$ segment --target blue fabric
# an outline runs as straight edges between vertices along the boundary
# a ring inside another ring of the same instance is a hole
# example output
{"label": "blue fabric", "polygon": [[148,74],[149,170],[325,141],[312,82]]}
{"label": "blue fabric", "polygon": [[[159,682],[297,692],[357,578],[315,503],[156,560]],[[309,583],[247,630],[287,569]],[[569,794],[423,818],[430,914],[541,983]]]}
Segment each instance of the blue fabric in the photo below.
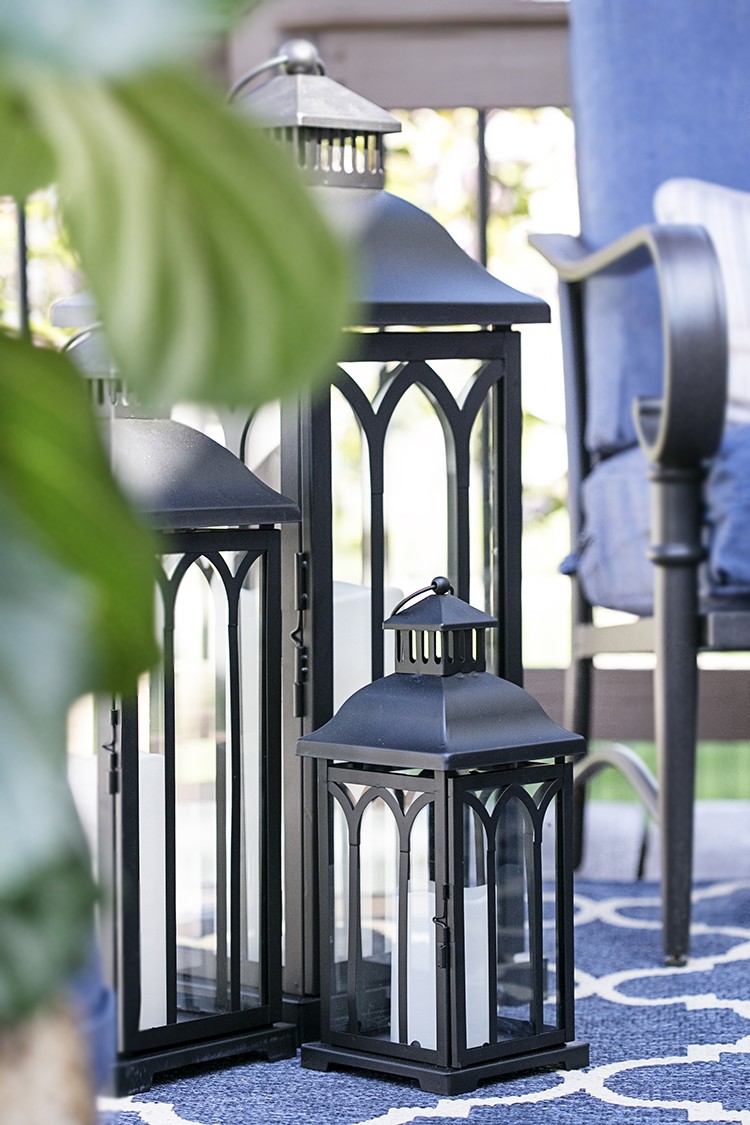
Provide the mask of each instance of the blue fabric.
{"label": "blue fabric", "polygon": [[[571,75],[582,235],[592,248],[598,248],[639,225],[653,222],[652,198],[657,185],[672,176],[691,176],[745,190],[750,189],[750,158],[741,138],[750,134],[750,3],[743,0],[571,0]],[[651,271],[647,267],[633,275],[595,279],[586,285],[589,400],[586,440],[591,451],[621,449],[635,441],[631,412],[633,396],[659,393],[661,381],[660,315]]]}
{"label": "blue fabric", "polygon": [[750,1079],[750,928],[750,887],[746,880],[695,887],[693,907],[693,956],[686,967],[667,968],[662,965],[659,892],[655,885],[577,883],[575,907],[577,988],[576,1035],[590,1044],[591,1065],[583,1070],[532,1074],[484,1085],[470,1095],[448,1098],[422,1092],[414,1083],[341,1070],[325,1074],[301,1069],[298,1059],[270,1064],[257,1061],[168,1075],[148,1093],[100,1102],[99,1125],[144,1125],[159,1122],[204,1125],[419,1125],[425,1121],[476,1125],[684,1125],[689,1121],[721,1122],[746,1120]]}
{"label": "blue fabric", "polygon": [[114,992],[103,980],[98,950],[92,945],[84,964],[69,983],[69,995],[77,1015],[88,1047],[90,1067],[95,1090],[103,1090],[107,1084],[116,1055],[116,1004]]}
{"label": "blue fabric", "polygon": [[[647,475],[648,463],[637,445],[600,462],[586,479],[581,490],[585,524],[573,563],[590,603],[639,614],[651,614],[653,607],[653,568],[646,555],[650,542],[650,486]],[[702,577],[702,596],[718,599],[750,595],[750,425],[727,426],[720,451],[713,463],[705,483],[707,564]]]}

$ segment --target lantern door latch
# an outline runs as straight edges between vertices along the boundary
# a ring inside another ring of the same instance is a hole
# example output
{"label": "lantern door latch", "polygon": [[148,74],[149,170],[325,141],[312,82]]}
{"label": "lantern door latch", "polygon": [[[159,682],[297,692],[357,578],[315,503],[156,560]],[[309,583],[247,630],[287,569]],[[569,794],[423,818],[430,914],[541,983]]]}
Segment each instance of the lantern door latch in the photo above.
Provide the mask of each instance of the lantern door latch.
{"label": "lantern door latch", "polygon": [[438,969],[448,969],[450,961],[449,955],[450,939],[450,930],[448,925],[447,912],[447,900],[451,889],[447,885],[443,885],[443,915],[432,917],[432,922],[441,931],[436,942],[436,960]]}
{"label": "lantern door latch", "polygon": [[118,794],[120,790],[119,777],[119,756],[117,750],[117,733],[120,717],[119,709],[112,708],[110,712],[110,719],[112,730],[112,738],[110,742],[103,744],[102,749],[110,755],[109,768],[107,778],[107,791],[110,796]]}

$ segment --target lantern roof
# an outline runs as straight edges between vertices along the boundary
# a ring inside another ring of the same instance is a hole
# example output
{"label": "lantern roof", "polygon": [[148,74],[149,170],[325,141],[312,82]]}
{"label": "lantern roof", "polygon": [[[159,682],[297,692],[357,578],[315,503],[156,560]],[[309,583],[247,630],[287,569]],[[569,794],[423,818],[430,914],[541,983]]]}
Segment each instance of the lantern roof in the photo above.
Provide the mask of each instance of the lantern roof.
{"label": "lantern roof", "polygon": [[409,605],[404,604],[417,595],[410,595],[383,624],[383,629],[400,629],[436,631],[445,632],[452,630],[481,629],[497,626],[497,619],[474,607],[462,599],[454,596],[447,579],[435,578],[429,587],[416,593],[422,594],[431,589],[435,591],[422,599]]}
{"label": "lantern roof", "polygon": [[501,281],[465,252],[437,220],[411,203],[386,191],[354,192],[341,187],[316,188],[315,195],[332,224],[352,249],[351,258],[354,270],[355,310],[352,322],[359,326],[509,326],[514,324],[549,322],[550,308],[544,300],[522,292]]}
{"label": "lantern roof", "polygon": [[396,117],[372,102],[323,74],[312,72],[291,72],[284,71],[246,95],[238,94],[237,103],[246,101],[263,125],[269,128],[282,128],[295,127],[336,130],[357,135],[397,132],[401,130],[401,124]]}
{"label": "lantern roof", "polygon": [[199,430],[167,418],[114,418],[111,422],[109,436],[113,470],[124,491],[145,521],[158,530],[171,530],[222,527],[239,527],[300,521],[298,506],[262,481],[230,451]]}
{"label": "lantern roof", "polygon": [[396,673],[367,685],[352,695],[330,721],[297,741],[297,752],[300,756],[404,769],[450,770],[497,766],[558,757],[578,758],[584,753],[584,738],[555,724],[527,691],[486,671],[444,678],[427,675],[405,675]]}

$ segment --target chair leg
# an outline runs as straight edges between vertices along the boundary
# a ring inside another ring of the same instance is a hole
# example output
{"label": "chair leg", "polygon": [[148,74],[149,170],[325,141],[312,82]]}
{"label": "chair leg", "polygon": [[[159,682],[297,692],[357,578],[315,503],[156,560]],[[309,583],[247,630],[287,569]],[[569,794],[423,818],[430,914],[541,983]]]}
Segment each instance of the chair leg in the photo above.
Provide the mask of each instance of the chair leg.
{"label": "chair leg", "polygon": [[663,935],[664,951],[669,964],[682,964],[688,955],[691,903],[697,722],[697,651],[695,611],[690,608],[694,575],[688,568],[658,568],[657,573],[656,667],[654,687],[659,789]]}
{"label": "chair leg", "polygon": [[697,594],[697,567],[703,553],[700,541],[701,504],[699,471],[658,469],[652,473],[655,534],[650,556],[655,565],[654,604],[656,664],[654,694],[659,790],[659,813],[661,844],[662,911],[664,951],[669,964],[683,964],[689,952],[693,851],[693,833],[697,724],[697,658],[699,634]]}

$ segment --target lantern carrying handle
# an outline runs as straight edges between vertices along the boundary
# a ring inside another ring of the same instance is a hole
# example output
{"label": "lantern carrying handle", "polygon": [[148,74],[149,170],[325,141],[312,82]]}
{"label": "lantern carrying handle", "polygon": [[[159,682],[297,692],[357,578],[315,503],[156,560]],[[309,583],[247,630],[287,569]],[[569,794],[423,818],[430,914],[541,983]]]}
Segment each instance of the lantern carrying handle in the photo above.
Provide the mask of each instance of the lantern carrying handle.
{"label": "lantern carrying handle", "polygon": [[303,39],[295,39],[283,44],[279,50],[279,54],[253,68],[235,82],[227,93],[227,101],[232,102],[239,93],[258,77],[271,70],[284,67],[289,73],[316,73],[325,76],[325,67],[313,44]]}
{"label": "lantern carrying handle", "polygon": [[432,580],[430,584],[411,593],[401,600],[392,611],[392,616],[395,616],[408,603],[420,595],[429,592],[441,595],[448,594],[453,594],[453,588],[448,579],[443,576],[438,576]]}

